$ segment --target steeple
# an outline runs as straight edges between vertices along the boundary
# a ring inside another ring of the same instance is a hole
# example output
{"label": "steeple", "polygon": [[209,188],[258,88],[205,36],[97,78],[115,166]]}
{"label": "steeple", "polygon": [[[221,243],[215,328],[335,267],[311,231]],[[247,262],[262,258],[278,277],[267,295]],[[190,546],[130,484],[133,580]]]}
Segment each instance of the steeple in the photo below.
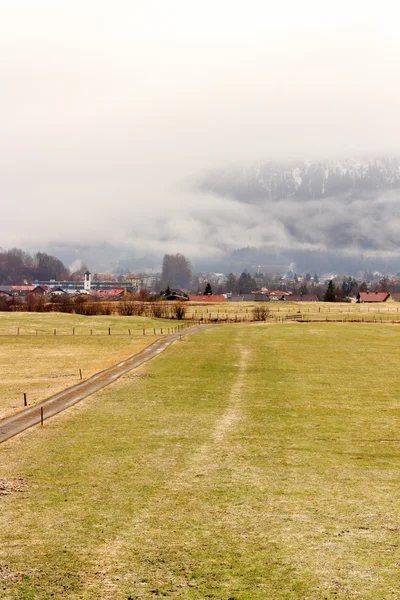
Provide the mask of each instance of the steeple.
{"label": "steeple", "polygon": [[84,290],[90,292],[91,288],[91,274],[88,270],[84,275]]}

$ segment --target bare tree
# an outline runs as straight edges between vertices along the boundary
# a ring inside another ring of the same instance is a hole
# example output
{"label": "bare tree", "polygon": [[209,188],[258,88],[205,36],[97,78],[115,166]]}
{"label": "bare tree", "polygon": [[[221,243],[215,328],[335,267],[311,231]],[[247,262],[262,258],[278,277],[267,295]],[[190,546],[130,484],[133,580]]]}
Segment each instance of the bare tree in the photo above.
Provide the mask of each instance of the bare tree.
{"label": "bare tree", "polygon": [[176,287],[185,289],[189,287],[192,276],[192,266],[189,260],[183,255],[178,253],[176,254],[166,254],[163,260],[161,280],[163,287]]}

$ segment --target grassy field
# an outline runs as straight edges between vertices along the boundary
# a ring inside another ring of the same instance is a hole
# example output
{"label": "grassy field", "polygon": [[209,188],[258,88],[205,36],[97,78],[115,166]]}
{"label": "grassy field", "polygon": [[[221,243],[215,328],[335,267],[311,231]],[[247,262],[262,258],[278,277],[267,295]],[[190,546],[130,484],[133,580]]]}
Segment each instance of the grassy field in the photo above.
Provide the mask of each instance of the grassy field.
{"label": "grassy field", "polygon": [[[329,303],[320,302],[314,303],[298,302],[294,303],[277,301],[261,303],[270,311],[269,319],[273,321],[282,321],[288,316],[298,315],[305,320],[314,321],[335,321],[339,320],[350,321],[400,322],[400,310],[399,303],[394,302],[371,304]],[[227,302],[225,303],[208,303],[198,304],[192,303],[188,304],[187,318],[202,319],[223,319],[252,320],[252,309],[260,303],[240,302],[233,303]]]}
{"label": "grassy field", "polygon": [[177,325],[176,321],[147,317],[101,316],[84,316],[80,315],[54,312],[45,313],[19,312],[0,312],[0,342],[3,335],[13,336],[18,334],[34,336],[53,335],[56,328],[56,335],[63,336],[90,336],[107,336],[110,328],[112,335],[118,335],[129,336],[129,330],[132,337],[142,337],[144,328],[147,335],[154,335],[154,329],[159,336],[163,327],[163,333],[167,333],[166,329]]}
{"label": "grassy field", "polygon": [[161,597],[189,599],[259,600],[386,599],[400,597],[399,564],[399,395],[400,328],[368,325],[315,323],[309,324],[230,326],[213,328],[178,342],[156,359],[68,411],[0,446],[0,588],[5,599],[21,600],[80,599],[125,600]]}
{"label": "grassy field", "polygon": [[[0,371],[1,375],[0,398],[0,419],[22,410],[24,403],[23,394],[26,393],[28,404],[33,405],[51,395],[75,384],[80,381],[80,368],[85,379],[131,355],[140,351],[160,336],[161,328],[164,334],[172,330],[173,324],[169,321],[157,320],[139,317],[107,317],[101,316],[87,317],[57,313],[0,313]],[[107,335],[110,327],[111,335]],[[146,336],[142,335],[145,328]]]}

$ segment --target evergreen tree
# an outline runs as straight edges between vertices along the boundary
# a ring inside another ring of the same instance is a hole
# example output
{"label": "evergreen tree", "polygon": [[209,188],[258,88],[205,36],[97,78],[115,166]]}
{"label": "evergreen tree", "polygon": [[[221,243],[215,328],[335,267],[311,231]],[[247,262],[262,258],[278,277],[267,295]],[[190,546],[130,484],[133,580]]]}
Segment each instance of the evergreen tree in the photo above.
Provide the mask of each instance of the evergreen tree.
{"label": "evergreen tree", "polygon": [[238,290],[239,294],[242,294],[249,293],[252,291],[257,289],[257,285],[255,281],[251,276],[250,274],[245,271],[240,275],[238,282]]}
{"label": "evergreen tree", "polygon": [[342,294],[345,298],[351,294],[354,287],[357,283],[355,279],[353,280],[351,276],[347,277],[343,277],[342,287]]}
{"label": "evergreen tree", "polygon": [[336,289],[334,284],[332,280],[330,280],[327,287],[324,297],[324,301],[327,302],[335,302],[336,300]]}
{"label": "evergreen tree", "polygon": [[211,286],[209,282],[207,282],[204,292],[204,295],[212,295],[212,290]]}
{"label": "evergreen tree", "polygon": [[237,279],[233,273],[230,273],[227,278],[226,287],[226,291],[229,293],[233,293],[237,292]]}
{"label": "evergreen tree", "polygon": [[304,283],[300,286],[299,293],[302,295],[307,295],[308,293],[308,289],[306,284]]}
{"label": "evergreen tree", "polygon": [[168,285],[166,289],[164,296],[165,294],[165,298],[166,297],[170,296],[171,294],[170,286]]}

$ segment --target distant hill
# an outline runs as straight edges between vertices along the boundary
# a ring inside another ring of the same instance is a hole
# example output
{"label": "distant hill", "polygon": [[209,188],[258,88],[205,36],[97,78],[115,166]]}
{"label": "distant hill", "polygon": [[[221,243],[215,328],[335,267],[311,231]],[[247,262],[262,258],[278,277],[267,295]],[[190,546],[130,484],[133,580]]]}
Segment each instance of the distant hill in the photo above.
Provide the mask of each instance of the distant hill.
{"label": "distant hill", "polygon": [[375,158],[359,160],[353,159],[319,161],[313,162],[302,161],[284,162],[269,161],[240,168],[236,167],[208,172],[199,182],[199,189],[223,196],[229,196],[243,202],[278,201],[287,198],[306,200],[332,197],[341,194],[357,195],[361,193],[379,190],[400,189],[400,160],[396,158]]}

